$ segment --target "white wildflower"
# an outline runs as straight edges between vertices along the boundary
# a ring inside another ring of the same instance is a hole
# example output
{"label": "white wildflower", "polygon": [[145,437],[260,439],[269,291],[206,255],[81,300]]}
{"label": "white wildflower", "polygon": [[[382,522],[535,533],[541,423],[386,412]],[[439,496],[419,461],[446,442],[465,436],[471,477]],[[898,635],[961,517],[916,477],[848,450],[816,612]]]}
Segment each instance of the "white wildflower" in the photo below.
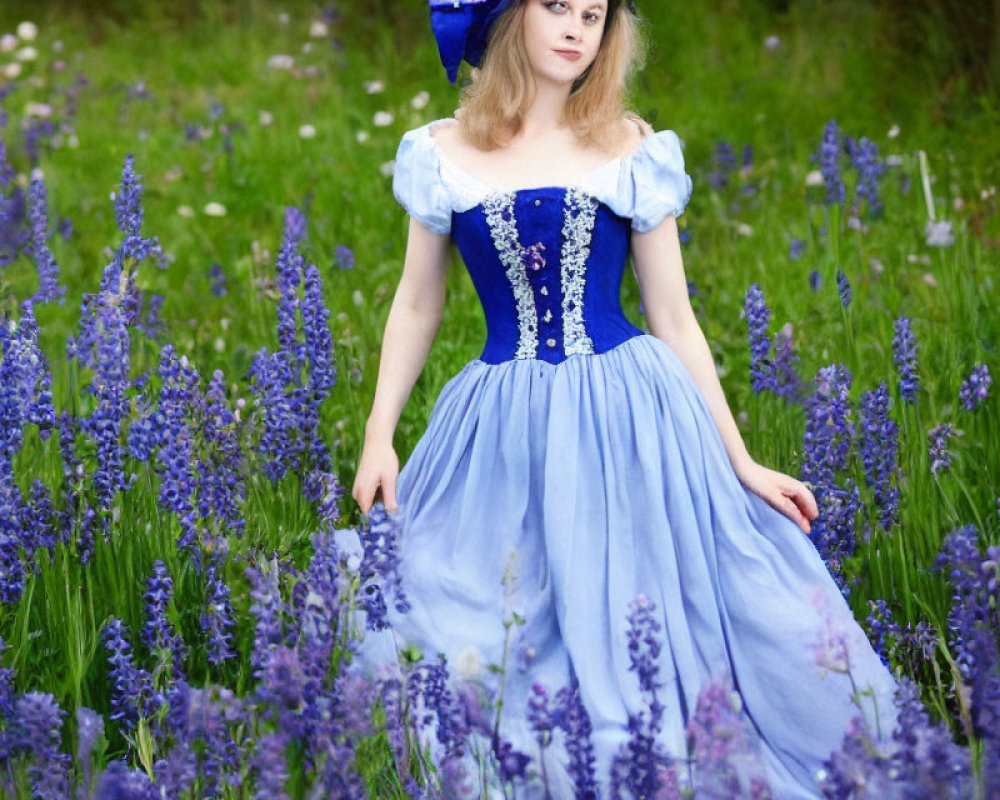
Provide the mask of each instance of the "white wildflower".
{"label": "white wildflower", "polygon": [[38,55],[37,49],[31,46],[26,46],[15,52],[14,57],[17,61],[23,62],[30,61],[34,61]]}
{"label": "white wildflower", "polygon": [[216,337],[213,342],[213,347],[215,351],[220,353],[225,350],[225,340],[221,337]]}
{"label": "white wildflower", "polygon": [[384,89],[384,82],[381,80],[370,80],[368,81],[364,81],[363,85],[367,94],[374,94],[382,92]]}
{"label": "white wildflower", "polygon": [[14,62],[9,64],[4,65],[2,69],[0,69],[0,76],[10,79],[16,78],[22,73],[22,64]]}
{"label": "white wildflower", "polygon": [[388,127],[393,121],[394,117],[392,113],[387,111],[383,111],[379,110],[373,116],[373,124],[377,127]]}
{"label": "white wildflower", "polygon": [[0,39],[0,52],[7,53],[12,51],[17,47],[18,41],[17,36],[6,32]]}
{"label": "white wildflower", "polygon": [[53,41],[52,48],[53,52],[62,52],[64,45],[62,41],[58,39]]}
{"label": "white wildflower", "polygon": [[954,236],[951,222],[946,220],[934,221],[928,220],[925,230],[926,244],[930,246],[944,247],[951,246],[954,242]]}
{"label": "white wildflower", "polygon": [[887,133],[887,138],[891,138],[890,139],[898,137],[900,132],[900,128],[898,124],[893,124]]}
{"label": "white wildflower", "polygon": [[932,288],[936,288],[938,285],[937,279],[935,277],[932,273],[927,272],[922,275],[921,279],[923,283]]}
{"label": "white wildflower", "polygon": [[195,215],[195,211],[191,206],[187,205],[180,205],[177,209],[177,213],[181,216],[187,218],[193,218]]}
{"label": "white wildflower", "polygon": [[217,202],[213,201],[206,204],[203,209],[203,213],[209,216],[221,217],[225,215],[227,211],[224,205]]}
{"label": "white wildflower", "polygon": [[310,24],[309,35],[314,38],[321,38],[327,36],[329,31],[326,23],[317,19]]}
{"label": "white wildflower", "polygon": [[282,69],[289,70],[293,68],[295,62],[293,56],[286,54],[276,54],[269,57],[266,66],[273,69]]}
{"label": "white wildflower", "polygon": [[290,15],[286,12],[282,12],[278,14],[278,20],[281,25],[288,25],[290,21]]}
{"label": "white wildflower", "polygon": [[19,23],[16,29],[16,33],[19,38],[24,41],[33,41],[36,39],[38,32],[38,28],[36,24],[30,21],[24,21]]}
{"label": "white wildflower", "polygon": [[391,177],[394,173],[394,168],[395,164],[394,160],[390,160],[381,164],[379,168],[380,174],[384,177]]}
{"label": "white wildflower", "polygon": [[770,35],[765,38],[764,43],[765,48],[770,51],[776,50],[781,44],[780,39],[777,35]]}
{"label": "white wildflower", "polygon": [[903,165],[904,159],[901,155],[897,154],[890,154],[885,159],[885,164],[890,167],[898,167]]}
{"label": "white wildflower", "polygon": [[477,677],[481,672],[483,664],[483,656],[479,649],[472,645],[469,645],[458,654],[456,658],[454,667],[456,674],[464,678],[469,679]]}
{"label": "white wildflower", "polygon": [[274,119],[272,113],[266,110],[259,110],[258,119],[258,123],[262,126],[268,126],[272,124]]}
{"label": "white wildflower", "polygon": [[304,42],[301,48],[301,52],[305,54],[311,53],[313,49],[313,42]]}
{"label": "white wildflower", "polygon": [[298,131],[300,138],[308,139],[309,138],[314,138],[316,135],[316,129],[314,125],[310,124],[303,124]]}
{"label": "white wildflower", "polygon": [[52,107],[45,103],[40,103],[31,101],[26,104],[24,113],[28,116],[33,116],[41,118],[47,118],[51,116],[52,112]]}
{"label": "white wildflower", "polygon": [[427,90],[422,90],[410,100],[410,104],[413,109],[417,110],[421,110],[428,105],[430,98],[430,94]]}
{"label": "white wildflower", "polygon": [[824,185],[824,179],[821,170],[812,170],[805,176],[805,185],[809,187],[820,186]]}
{"label": "white wildflower", "polygon": [[80,143],[77,134],[73,133],[68,136],[67,141],[67,147],[73,149],[77,149]]}
{"label": "white wildflower", "polygon": [[753,234],[753,228],[749,225],[745,223],[739,223],[737,226],[737,231],[741,236],[748,237]]}
{"label": "white wildflower", "polygon": [[358,143],[363,143],[369,140],[369,132],[365,130],[359,130],[356,134],[356,139]]}
{"label": "white wildflower", "polygon": [[365,302],[363,293],[360,289],[356,289],[352,295],[352,301],[358,306],[362,306]]}

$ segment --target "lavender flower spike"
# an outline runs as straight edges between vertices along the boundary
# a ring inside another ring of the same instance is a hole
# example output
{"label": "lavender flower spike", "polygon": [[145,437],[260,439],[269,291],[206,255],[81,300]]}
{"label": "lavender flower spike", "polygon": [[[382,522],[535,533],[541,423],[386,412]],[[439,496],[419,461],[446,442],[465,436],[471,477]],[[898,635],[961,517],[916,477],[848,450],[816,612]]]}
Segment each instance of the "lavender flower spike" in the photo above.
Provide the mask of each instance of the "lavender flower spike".
{"label": "lavender flower spike", "polygon": [[30,218],[32,230],[31,254],[36,264],[39,286],[38,291],[31,299],[31,303],[41,303],[56,300],[63,304],[66,287],[58,285],[59,269],[47,244],[48,233],[47,206],[47,197],[45,184],[41,178],[34,178],[31,183],[30,192],[30,201],[31,205]]}
{"label": "lavender flower spike", "polygon": [[906,316],[901,316],[895,320],[894,327],[893,351],[894,361],[899,377],[899,386],[900,394],[904,401],[911,403],[915,402],[919,385],[919,380],[917,372],[917,352],[918,346],[911,329],[910,321]]}
{"label": "lavender flower spike", "polygon": [[959,399],[967,410],[973,411],[986,400],[992,380],[987,364],[978,364],[971,372],[960,388]]}

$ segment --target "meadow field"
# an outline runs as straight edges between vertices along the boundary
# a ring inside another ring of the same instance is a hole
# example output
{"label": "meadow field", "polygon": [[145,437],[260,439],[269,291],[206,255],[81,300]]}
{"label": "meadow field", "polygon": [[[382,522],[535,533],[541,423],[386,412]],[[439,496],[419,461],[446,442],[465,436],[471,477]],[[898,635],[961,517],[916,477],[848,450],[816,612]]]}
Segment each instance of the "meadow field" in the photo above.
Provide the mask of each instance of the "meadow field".
{"label": "meadow field", "polygon": [[[0,798],[453,798],[465,782],[485,798],[518,798],[550,745],[570,748],[581,798],[590,796],[585,723],[570,691],[538,718],[539,752],[516,758],[496,740],[472,774],[463,741],[494,726],[479,674],[408,653],[399,679],[372,680],[351,668],[359,640],[398,601],[393,519],[378,505],[364,517],[350,495],[377,376],[381,335],[401,270],[409,220],[392,195],[393,158],[403,132],[454,111],[459,91],[445,80],[422,2],[190,2],[37,3],[9,0],[0,5],[0,712]],[[748,449],[759,462],[809,481],[821,508],[810,536],[879,654],[900,679],[900,724],[887,751],[856,725],[825,766],[826,798],[987,798],[1000,796],[1000,412],[1000,214],[1000,94],[989,69],[974,68],[939,17],[914,15],[907,39],[878,3],[638,0],[652,48],[630,103],[655,128],[677,131],[695,190],[679,223],[690,295]],[[625,754],[620,798],[771,796],[741,768],[749,741],[730,694],[709,688],[692,721],[692,762],[661,762],[639,736]],[[472,283],[456,252],[442,327],[393,440],[402,465],[414,448],[442,385],[482,351],[486,325]],[[621,302],[632,323],[645,328],[635,278],[626,270]],[[817,668],[845,670],[835,638],[816,649]],[[431,765],[430,740],[448,751],[446,770]]]}

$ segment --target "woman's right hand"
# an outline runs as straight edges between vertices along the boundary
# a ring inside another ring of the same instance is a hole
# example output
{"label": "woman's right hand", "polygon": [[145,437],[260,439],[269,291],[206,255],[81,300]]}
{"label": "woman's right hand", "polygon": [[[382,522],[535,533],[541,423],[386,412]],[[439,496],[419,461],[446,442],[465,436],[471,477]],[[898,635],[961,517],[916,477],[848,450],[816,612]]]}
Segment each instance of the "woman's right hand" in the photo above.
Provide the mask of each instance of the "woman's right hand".
{"label": "woman's right hand", "polygon": [[396,483],[399,471],[398,457],[391,443],[382,441],[365,441],[352,491],[352,496],[358,504],[363,514],[367,515],[376,500],[380,498],[388,512],[396,512],[398,507],[395,495]]}

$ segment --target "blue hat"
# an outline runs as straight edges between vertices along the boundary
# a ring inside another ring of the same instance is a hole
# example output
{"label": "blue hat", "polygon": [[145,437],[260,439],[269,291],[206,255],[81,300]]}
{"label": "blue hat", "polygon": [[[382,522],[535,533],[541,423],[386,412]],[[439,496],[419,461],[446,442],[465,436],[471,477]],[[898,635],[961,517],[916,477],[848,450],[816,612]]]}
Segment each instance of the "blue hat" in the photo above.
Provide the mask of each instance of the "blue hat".
{"label": "blue hat", "polygon": [[[429,0],[432,30],[437,41],[441,60],[450,82],[455,84],[459,66],[462,60],[475,67],[479,66],[489,42],[493,25],[499,17],[515,0]],[[614,12],[622,0],[609,0],[609,11]],[[627,5],[632,13],[636,13],[634,2],[628,1]]]}
{"label": "blue hat", "polygon": [[440,56],[450,82],[455,84],[459,65],[463,59],[477,68],[480,64],[489,40],[490,31],[496,20],[513,0],[430,0],[431,26],[438,44]]}

